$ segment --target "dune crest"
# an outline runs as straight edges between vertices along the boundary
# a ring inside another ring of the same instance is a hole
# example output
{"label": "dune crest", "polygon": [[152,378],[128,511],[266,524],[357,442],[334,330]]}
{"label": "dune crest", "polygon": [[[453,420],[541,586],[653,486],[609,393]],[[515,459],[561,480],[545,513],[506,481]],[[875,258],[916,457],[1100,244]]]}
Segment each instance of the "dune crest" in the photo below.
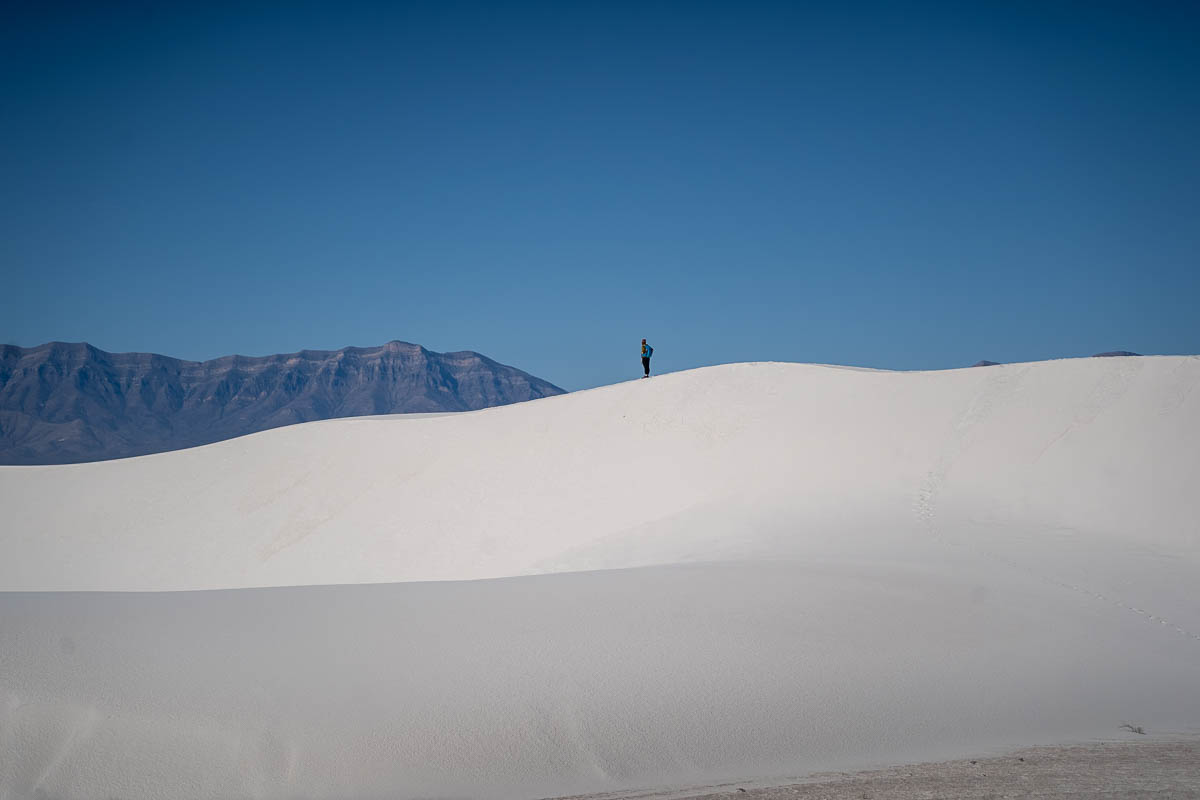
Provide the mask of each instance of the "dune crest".
{"label": "dune crest", "polygon": [[8,533],[0,538],[0,589],[142,591],[485,578],[712,560],[887,555],[943,540],[1009,546],[1016,530],[1060,543],[1081,537],[1104,545],[1195,548],[1200,458],[1200,358],[1163,357],[1070,360],[924,373],[841,370],[812,365],[764,363],[712,367],[480,412],[434,417],[353,418],[292,426],[189,450],[94,464],[0,469],[0,504],[8,518]]}

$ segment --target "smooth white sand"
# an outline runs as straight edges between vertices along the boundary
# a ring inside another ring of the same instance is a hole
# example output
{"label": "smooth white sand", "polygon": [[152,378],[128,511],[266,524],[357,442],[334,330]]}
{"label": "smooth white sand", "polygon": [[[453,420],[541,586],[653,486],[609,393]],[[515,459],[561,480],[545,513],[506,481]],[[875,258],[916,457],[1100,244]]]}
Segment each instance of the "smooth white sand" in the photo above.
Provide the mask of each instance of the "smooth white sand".
{"label": "smooth white sand", "polygon": [[164,590],[481,578],[717,559],[886,555],[907,558],[915,546],[961,544],[1074,563],[1104,547],[1105,556],[1163,564],[1152,552],[1196,558],[1200,491],[1200,357],[1076,359],[926,373],[862,372],[792,364],[742,364],[702,369],[485,411],[420,419],[346,419],[292,426],[190,450],[84,465],[1,468],[0,590]]}
{"label": "smooth white sand", "polygon": [[690,784],[955,757],[990,749],[1104,736],[1126,720],[1154,731],[1200,729],[1200,358],[1166,357],[1064,361],[931,373],[866,372],[787,364],[746,364],[705,369],[470,414],[399,420],[342,420],[295,426],[187,451],[88,465],[0,469],[0,782],[0,797],[524,797]]}

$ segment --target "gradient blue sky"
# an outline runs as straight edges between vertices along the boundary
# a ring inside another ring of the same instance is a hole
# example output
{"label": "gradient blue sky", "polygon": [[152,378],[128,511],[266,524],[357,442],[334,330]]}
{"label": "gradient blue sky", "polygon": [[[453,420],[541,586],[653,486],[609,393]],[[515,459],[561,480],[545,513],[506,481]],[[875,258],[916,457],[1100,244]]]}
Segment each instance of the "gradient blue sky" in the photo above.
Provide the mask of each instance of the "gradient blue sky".
{"label": "gradient blue sky", "polygon": [[635,376],[639,338],[652,340],[659,371],[742,360],[794,360],[914,369],[1083,355],[1107,349],[1200,353],[1200,4],[1104,3],[417,3],[137,4],[9,2],[0,15],[0,341],[28,346],[51,340],[88,341],[104,349],[150,351],[192,359],[410,341],[438,350],[475,349],[573,390]]}

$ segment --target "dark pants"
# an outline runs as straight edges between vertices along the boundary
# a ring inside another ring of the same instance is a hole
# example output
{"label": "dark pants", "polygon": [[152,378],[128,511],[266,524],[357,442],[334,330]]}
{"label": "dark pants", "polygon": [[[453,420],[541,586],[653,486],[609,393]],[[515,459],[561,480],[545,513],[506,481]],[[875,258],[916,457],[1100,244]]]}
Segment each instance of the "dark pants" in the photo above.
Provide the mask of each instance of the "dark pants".
{"label": "dark pants", "polygon": [[642,357],[642,364],[644,368],[645,375],[648,376],[650,373],[650,357]]}

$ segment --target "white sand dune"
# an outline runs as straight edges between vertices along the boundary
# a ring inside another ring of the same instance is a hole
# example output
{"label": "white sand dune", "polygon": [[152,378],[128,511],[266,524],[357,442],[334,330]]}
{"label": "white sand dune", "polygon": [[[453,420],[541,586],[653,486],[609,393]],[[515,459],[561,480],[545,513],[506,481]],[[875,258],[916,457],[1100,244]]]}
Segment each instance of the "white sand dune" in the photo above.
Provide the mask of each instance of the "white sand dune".
{"label": "white sand dune", "polygon": [[787,364],[743,364],[709,368],[469,414],[336,420],[284,428],[191,450],[96,464],[0,469],[0,797],[528,797],[771,776],[966,755],[996,748],[1114,735],[1124,720],[1162,731],[1200,730],[1200,357],[1078,359],[942,372],[897,373]]}

